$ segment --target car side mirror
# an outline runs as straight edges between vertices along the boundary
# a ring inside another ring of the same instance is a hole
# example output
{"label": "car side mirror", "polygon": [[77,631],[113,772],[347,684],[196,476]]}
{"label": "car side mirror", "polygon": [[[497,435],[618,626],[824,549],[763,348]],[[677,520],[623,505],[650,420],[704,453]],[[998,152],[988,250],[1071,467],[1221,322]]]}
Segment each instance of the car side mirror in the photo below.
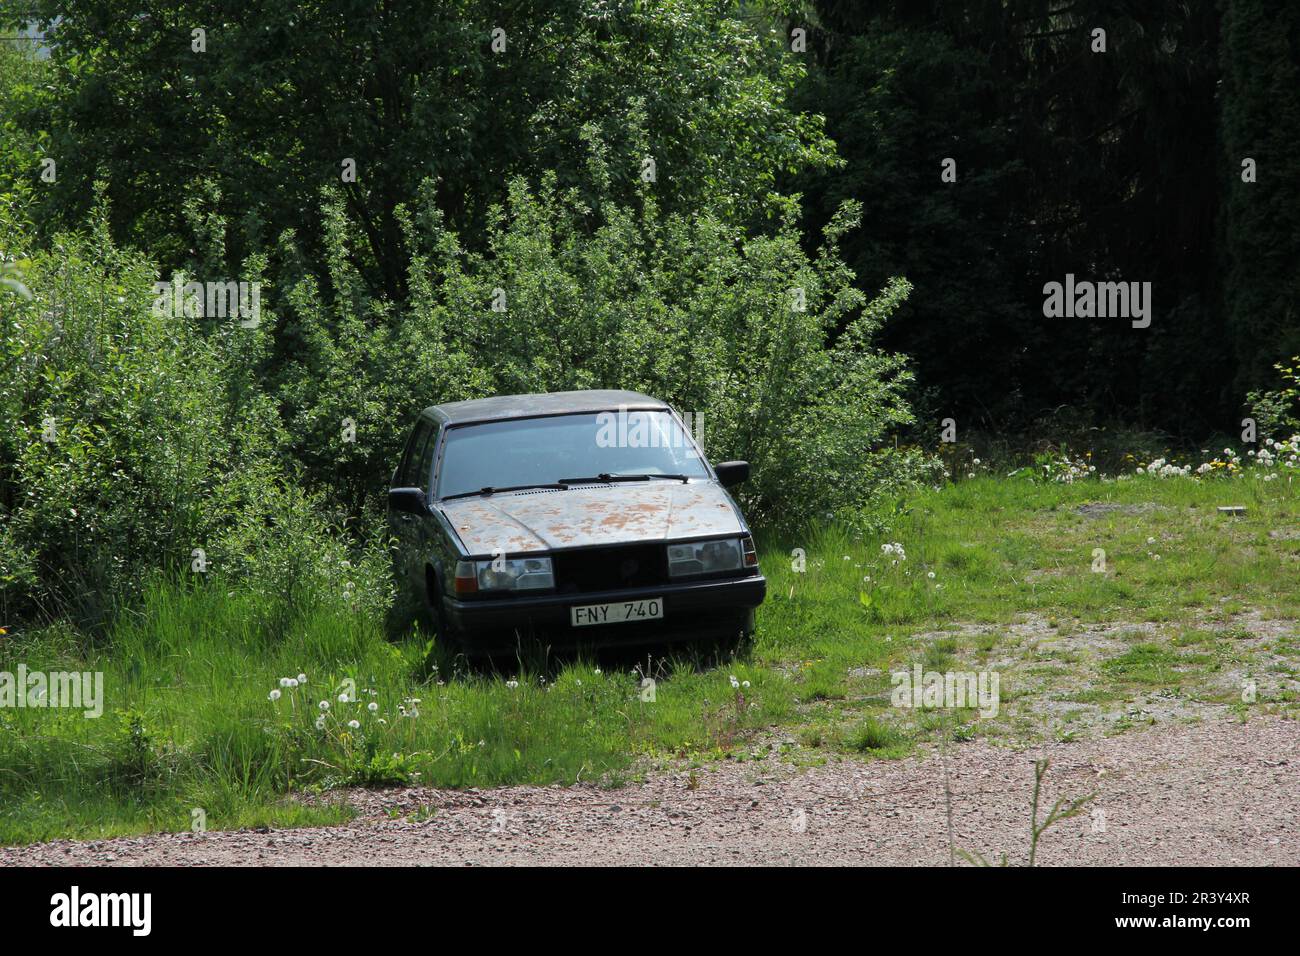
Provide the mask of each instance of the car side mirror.
{"label": "car side mirror", "polygon": [[389,506],[392,511],[420,516],[428,513],[424,490],[419,488],[411,487],[389,488]]}
{"label": "car side mirror", "polygon": [[746,461],[730,461],[720,463],[714,466],[714,470],[719,482],[725,487],[732,487],[748,479],[750,475],[750,464]]}

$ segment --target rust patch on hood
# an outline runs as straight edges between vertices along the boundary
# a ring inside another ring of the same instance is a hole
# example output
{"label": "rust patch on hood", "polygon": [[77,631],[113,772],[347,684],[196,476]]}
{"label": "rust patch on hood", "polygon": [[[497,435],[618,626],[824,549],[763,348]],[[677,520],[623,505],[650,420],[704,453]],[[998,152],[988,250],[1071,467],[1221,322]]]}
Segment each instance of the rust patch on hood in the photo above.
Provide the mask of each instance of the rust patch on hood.
{"label": "rust patch on hood", "polygon": [[446,502],[440,506],[472,554],[490,554],[499,549],[507,553],[522,553],[609,544],[651,542],[738,532],[743,526],[726,493],[713,482],[702,481],[689,483],[654,481],[614,485],[576,486],[568,490],[504,494]]}

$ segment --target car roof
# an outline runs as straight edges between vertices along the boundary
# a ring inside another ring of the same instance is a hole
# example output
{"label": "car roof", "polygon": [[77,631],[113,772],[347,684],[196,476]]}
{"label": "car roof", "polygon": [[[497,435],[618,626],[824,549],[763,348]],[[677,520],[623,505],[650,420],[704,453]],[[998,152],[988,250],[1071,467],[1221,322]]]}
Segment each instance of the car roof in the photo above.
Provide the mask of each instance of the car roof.
{"label": "car roof", "polygon": [[584,390],[561,392],[502,396],[434,405],[423,412],[444,423],[453,425],[562,414],[614,411],[622,407],[630,410],[665,409],[669,407],[665,402],[638,392],[622,390]]}

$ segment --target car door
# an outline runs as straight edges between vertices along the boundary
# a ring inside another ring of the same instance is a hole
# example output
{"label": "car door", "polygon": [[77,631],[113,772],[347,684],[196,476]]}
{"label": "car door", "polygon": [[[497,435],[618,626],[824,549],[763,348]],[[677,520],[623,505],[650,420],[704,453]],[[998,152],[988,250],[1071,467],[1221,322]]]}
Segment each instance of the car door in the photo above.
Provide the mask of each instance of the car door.
{"label": "car door", "polygon": [[[390,510],[389,518],[391,531],[396,541],[395,569],[400,580],[414,587],[423,586],[423,537],[422,522],[414,515],[404,512]],[[394,487],[417,487],[427,492],[428,470],[421,472],[421,463],[425,458],[436,430],[432,422],[422,417],[414,428],[402,461],[394,475]]]}
{"label": "car door", "polygon": [[[424,567],[436,550],[440,550],[432,538],[440,532],[433,514],[427,513],[413,523],[411,559],[413,563],[412,574],[424,587]],[[433,496],[433,465],[439,442],[440,430],[437,424],[431,422],[427,439],[422,445],[416,465],[415,486],[425,491],[426,501]]]}

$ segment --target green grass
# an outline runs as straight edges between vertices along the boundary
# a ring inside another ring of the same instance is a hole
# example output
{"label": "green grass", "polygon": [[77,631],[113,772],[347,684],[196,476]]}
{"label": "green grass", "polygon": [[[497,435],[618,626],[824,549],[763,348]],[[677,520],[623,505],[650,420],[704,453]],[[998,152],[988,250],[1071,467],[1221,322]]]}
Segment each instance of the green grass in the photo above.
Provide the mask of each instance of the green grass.
{"label": "green grass", "polygon": [[897,729],[873,718],[869,718],[849,730],[845,742],[848,748],[856,752],[884,756],[903,756],[908,750],[908,736]]}
{"label": "green grass", "polygon": [[[1286,481],[1155,479],[1052,485],[983,477],[915,495],[879,535],[858,537],[835,525],[760,541],[761,565],[770,582],[755,643],[743,659],[719,664],[688,657],[640,664],[583,661],[468,676],[429,671],[425,636],[386,641],[381,624],[330,600],[294,615],[260,597],[213,588],[154,588],[97,641],[60,627],[0,639],[0,670],[103,670],[107,710],[99,720],[66,710],[0,708],[0,843],[189,829],[195,807],[213,828],[338,822],[350,812],[329,794],[344,784],[410,782],[449,787],[584,781],[615,785],[660,766],[723,759],[843,758],[876,759],[903,756],[947,733],[957,742],[977,738],[1009,744],[1123,731],[1155,720],[1193,716],[1205,707],[1238,708],[1243,675],[1259,682],[1259,697],[1246,710],[1295,714],[1300,612],[1300,500]],[[1001,676],[1001,711],[995,719],[962,710],[951,719],[890,705],[891,674],[915,663],[929,670],[996,670]],[[301,673],[309,682],[269,700],[280,679]],[[1216,505],[1247,504],[1244,518],[1221,518]],[[902,542],[907,558],[896,565],[880,546]],[[653,700],[642,699],[643,671],[656,679]],[[315,727],[321,699],[331,702],[324,731]],[[1092,571],[1094,548],[1106,550],[1104,574]],[[354,685],[360,701],[341,703],[339,691]],[[807,555],[802,571],[791,555],[797,547]],[[296,797],[306,791],[325,795],[307,803]]]}

